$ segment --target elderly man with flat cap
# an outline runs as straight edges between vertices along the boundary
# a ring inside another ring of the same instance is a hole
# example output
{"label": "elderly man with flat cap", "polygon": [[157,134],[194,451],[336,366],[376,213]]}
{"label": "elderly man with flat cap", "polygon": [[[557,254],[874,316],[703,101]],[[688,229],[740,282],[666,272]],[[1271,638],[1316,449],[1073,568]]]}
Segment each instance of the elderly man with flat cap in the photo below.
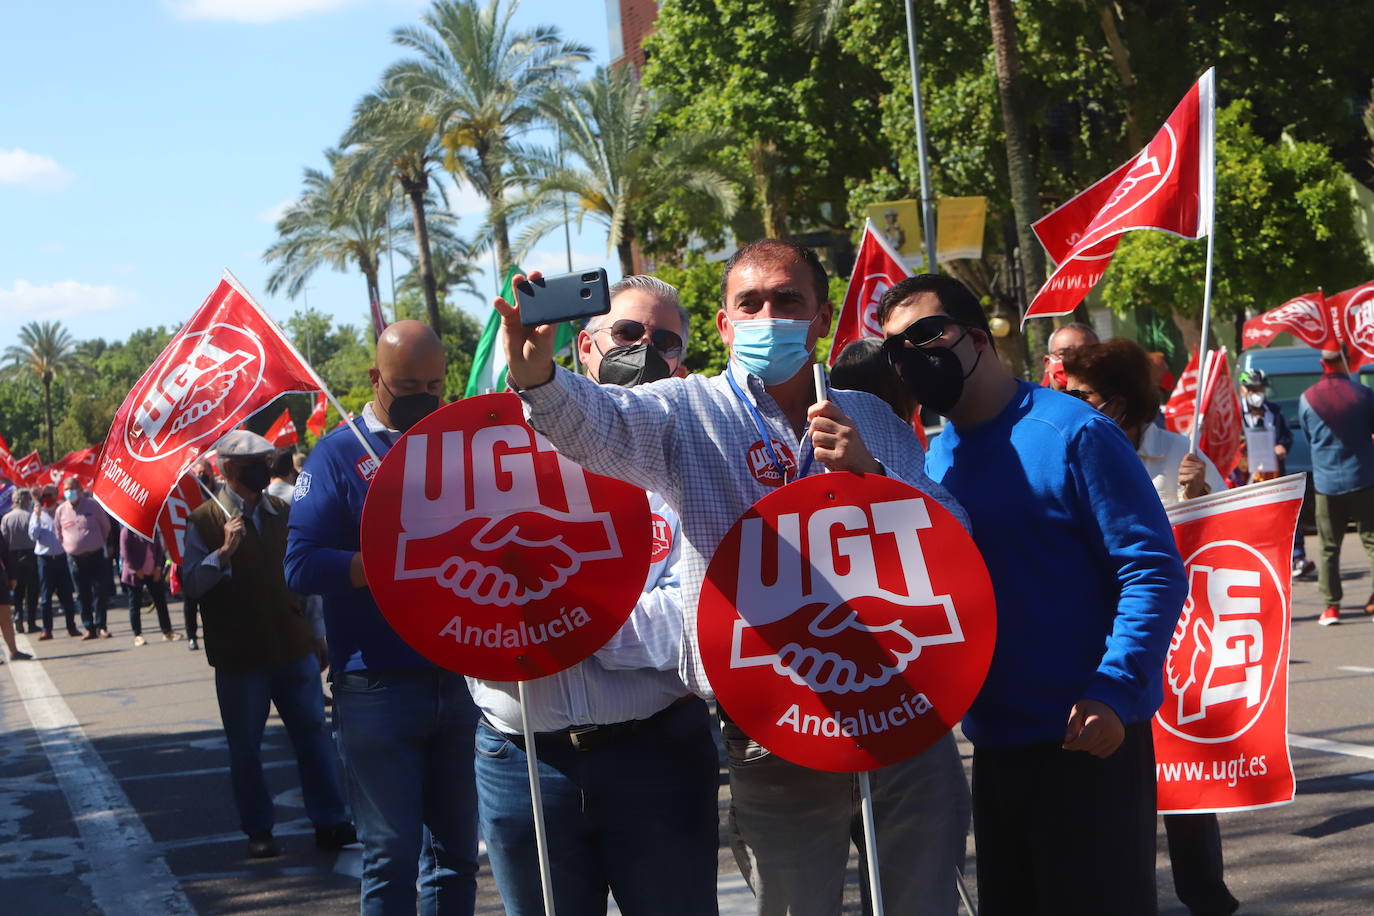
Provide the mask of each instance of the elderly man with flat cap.
{"label": "elderly man with flat cap", "polygon": [[463,677],[433,665],[407,645],[387,623],[369,590],[360,555],[360,522],[366,493],[378,466],[358,439],[364,436],[378,455],[384,455],[406,430],[439,407],[447,367],[442,343],[428,325],[407,319],[388,326],[378,340],[375,364],[369,371],[374,396],[350,428],[339,428],[322,438],[308,458],[294,489],[286,563],[287,582],[300,593],[322,596],[328,641],[335,730],[360,838],[363,844],[361,911],[365,916],[416,912],[417,882],[421,914],[471,914],[475,908],[477,861],[477,820],[474,778],[474,736],[478,714]]}
{"label": "elderly man with flat cap", "polygon": [[314,826],[316,846],[332,851],[357,840],[348,818],[324,715],[320,675],[324,653],[303,613],[305,602],[287,586],[284,573],[288,504],[264,492],[270,478],[268,460],[276,450],[266,438],[244,430],[234,430],[220,439],[217,449],[226,484],[189,516],[185,534],[184,592],[201,603],[207,661],[215,670],[216,691],[230,756],[231,785],[242,828],[249,838],[249,857],[266,858],[281,854],[272,837],[274,818],[273,801],[263,773],[260,750],[270,704],[275,705],[294,749],[306,811]]}

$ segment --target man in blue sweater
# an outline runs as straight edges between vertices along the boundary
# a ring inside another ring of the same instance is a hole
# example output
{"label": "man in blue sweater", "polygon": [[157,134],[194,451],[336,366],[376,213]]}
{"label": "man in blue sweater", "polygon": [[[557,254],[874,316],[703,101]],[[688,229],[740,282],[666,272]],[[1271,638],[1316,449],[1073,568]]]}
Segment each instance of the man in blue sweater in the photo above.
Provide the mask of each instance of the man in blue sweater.
{"label": "man in blue sweater", "polygon": [[1162,662],[1188,588],[1171,530],[1155,490],[1131,444],[1111,420],[1075,398],[1012,378],[997,358],[983,309],[966,287],[953,278],[919,274],[892,287],[878,305],[889,360],[918,400],[950,420],[927,454],[927,472],[955,495],[970,515],[973,536],[987,563],[998,603],[996,648],[987,680],[962,724],[974,746],[973,797],[980,911],[987,916],[1002,914],[1155,914],[1155,777],[1150,720],[1162,700]]}
{"label": "man in blue sweater", "polygon": [[406,430],[439,406],[446,366],[441,341],[428,326],[414,320],[390,324],[378,340],[375,365],[368,371],[375,394],[351,429],[338,429],[323,437],[311,454],[294,487],[286,565],[287,583],[297,593],[323,595],[334,703],[334,723],[357,831],[364,846],[361,912],[365,916],[415,913],[419,872],[421,914],[473,913],[475,904],[477,861],[474,737],[477,712],[462,676],[434,666],[405,644],[386,622],[366,585],[359,549],[360,519],[368,487],[377,467],[353,430],[365,436],[380,457]]}

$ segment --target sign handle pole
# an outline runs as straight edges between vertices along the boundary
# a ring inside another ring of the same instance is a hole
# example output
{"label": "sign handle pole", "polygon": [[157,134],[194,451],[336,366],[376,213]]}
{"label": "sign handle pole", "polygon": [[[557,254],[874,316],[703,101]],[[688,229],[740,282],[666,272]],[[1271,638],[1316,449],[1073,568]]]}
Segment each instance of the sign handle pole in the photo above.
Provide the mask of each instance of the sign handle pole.
{"label": "sign handle pole", "polygon": [[538,762],[535,738],[527,713],[525,681],[521,680],[517,684],[530,787],[545,916],[555,916],[555,912],[551,882],[551,868],[549,859],[548,844],[538,771]]}
{"label": "sign handle pole", "polygon": [[977,910],[971,900],[963,875],[957,865],[955,868],[955,876],[956,886],[962,903],[969,916],[977,916]]}
{"label": "sign handle pole", "polygon": [[1215,88],[1212,83],[1212,89],[1208,94],[1207,109],[1200,114],[1206,122],[1210,134],[1208,146],[1210,160],[1206,165],[1200,179],[1209,183],[1207,223],[1207,242],[1205,267],[1203,308],[1201,322],[1201,336],[1198,350],[1199,356],[1199,374],[1192,428],[1190,432],[1190,453],[1197,454],[1205,405],[1204,400],[1208,374],[1206,370],[1210,331],[1214,244],[1216,232],[1215,211]]}
{"label": "sign handle pole", "polygon": [[196,474],[190,475],[195,478],[201,489],[209,499],[219,505],[226,515],[232,518],[234,513],[223,503],[213,491],[209,489],[201,479]]}
{"label": "sign handle pole", "polygon": [[861,793],[861,810],[862,814],[866,861],[873,916],[884,916],[883,898],[880,884],[873,801],[868,771],[862,771],[858,774]]}

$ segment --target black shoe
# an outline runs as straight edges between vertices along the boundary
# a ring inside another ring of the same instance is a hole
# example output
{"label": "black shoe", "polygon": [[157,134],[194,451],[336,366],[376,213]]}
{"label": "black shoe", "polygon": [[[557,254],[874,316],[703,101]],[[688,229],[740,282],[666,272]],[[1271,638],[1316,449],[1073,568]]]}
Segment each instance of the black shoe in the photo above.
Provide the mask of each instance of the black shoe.
{"label": "black shoe", "polygon": [[256,859],[273,858],[281,855],[280,849],[276,845],[270,833],[250,835],[248,847],[248,857]]}
{"label": "black shoe", "polygon": [[27,633],[31,634],[39,632],[41,628],[38,624],[34,623],[30,623],[27,627]]}
{"label": "black shoe", "polygon": [[30,660],[34,657],[30,654],[22,651],[16,650],[10,653],[11,660]]}
{"label": "black shoe", "polygon": [[198,639],[194,636],[189,638],[188,643],[188,650],[193,651],[199,650]]}
{"label": "black shoe", "polygon": [[67,633],[69,637],[79,637],[84,636],[79,629],[68,627]]}
{"label": "black shoe", "polygon": [[99,638],[99,633],[93,630],[82,637],[82,640],[85,641],[95,640]]}
{"label": "black shoe", "polygon": [[344,822],[325,828],[315,828],[315,844],[320,850],[335,851],[358,842],[354,826],[348,822]]}

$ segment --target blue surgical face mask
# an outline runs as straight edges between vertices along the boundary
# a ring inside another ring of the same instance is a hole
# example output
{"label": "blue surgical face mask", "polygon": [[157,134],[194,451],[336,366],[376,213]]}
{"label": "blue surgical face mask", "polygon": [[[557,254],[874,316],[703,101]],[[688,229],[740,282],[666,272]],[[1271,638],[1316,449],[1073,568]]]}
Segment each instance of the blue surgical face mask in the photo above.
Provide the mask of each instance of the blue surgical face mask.
{"label": "blue surgical face mask", "polygon": [[805,364],[811,353],[807,338],[815,320],[769,319],[758,318],[730,322],[734,332],[731,357],[746,371],[756,376],[767,386],[779,384],[792,377]]}
{"label": "blue surgical face mask", "polygon": [[68,489],[64,491],[64,496],[69,502],[74,503],[79,499],[80,491],[72,489]]}

